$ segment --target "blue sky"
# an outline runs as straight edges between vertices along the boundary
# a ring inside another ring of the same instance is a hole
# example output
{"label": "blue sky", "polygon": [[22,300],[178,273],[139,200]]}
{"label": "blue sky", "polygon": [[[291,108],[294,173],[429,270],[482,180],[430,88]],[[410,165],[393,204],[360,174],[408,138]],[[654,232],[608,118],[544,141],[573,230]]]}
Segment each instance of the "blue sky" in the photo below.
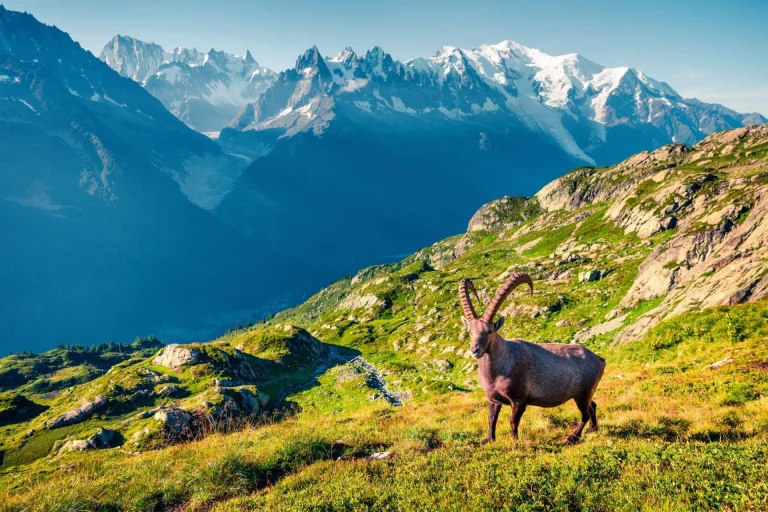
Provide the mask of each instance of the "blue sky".
{"label": "blue sky", "polygon": [[432,0],[283,0],[261,1],[227,0],[209,1],[183,0],[0,0],[8,9],[29,11],[45,23],[57,25],[96,55],[115,32],[157,42],[167,49],[177,46],[220,49],[239,54],[249,48],[259,62],[277,71],[292,66],[299,53],[316,44],[324,55],[331,55],[348,45],[361,52],[377,44],[400,60],[433,54],[443,45],[470,47],[510,39],[551,54],[578,53],[605,66],[631,66],[668,83],[684,96],[723,104],[739,111],[757,111],[768,116],[768,0],[718,1],[567,1],[527,2],[507,0],[440,1]]}

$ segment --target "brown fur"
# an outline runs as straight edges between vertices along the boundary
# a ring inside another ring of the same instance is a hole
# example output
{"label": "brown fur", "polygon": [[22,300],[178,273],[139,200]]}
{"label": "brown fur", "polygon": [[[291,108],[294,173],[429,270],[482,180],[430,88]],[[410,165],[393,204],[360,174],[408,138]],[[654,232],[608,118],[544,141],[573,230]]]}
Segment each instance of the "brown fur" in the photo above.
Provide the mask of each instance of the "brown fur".
{"label": "brown fur", "polygon": [[[465,307],[462,319],[469,332],[471,340],[470,352],[478,359],[479,377],[489,403],[489,432],[482,444],[495,440],[497,419],[502,405],[509,405],[513,408],[511,420],[512,436],[517,437],[519,423],[527,406],[554,407],[573,399],[581,412],[581,422],[564,443],[571,444],[578,440],[587,422],[591,423],[589,430],[597,430],[596,404],[591,400],[605,369],[605,361],[582,345],[556,344],[536,344],[521,340],[505,340],[498,333],[505,319],[501,317],[495,323],[491,321],[493,315],[480,317],[468,314],[469,310]],[[522,283],[527,283],[533,289],[532,282],[527,274],[516,273],[503,285],[492,304],[496,310],[513,288]],[[462,280],[460,295],[468,300],[467,289],[475,289],[468,280]]]}

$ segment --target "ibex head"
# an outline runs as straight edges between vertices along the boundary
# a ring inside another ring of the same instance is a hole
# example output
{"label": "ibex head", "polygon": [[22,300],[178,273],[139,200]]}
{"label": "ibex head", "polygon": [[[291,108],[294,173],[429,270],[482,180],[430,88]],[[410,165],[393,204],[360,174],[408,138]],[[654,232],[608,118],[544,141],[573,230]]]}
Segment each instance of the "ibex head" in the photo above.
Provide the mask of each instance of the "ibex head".
{"label": "ibex head", "polygon": [[490,303],[482,316],[478,316],[469,296],[470,290],[479,299],[477,292],[471,280],[464,277],[459,284],[459,296],[463,311],[462,321],[468,330],[471,340],[470,351],[474,358],[479,358],[488,351],[504,322],[504,317],[500,317],[495,323],[493,319],[508,295],[518,286],[524,283],[528,284],[533,294],[533,283],[531,278],[527,273],[515,272],[507,280]]}

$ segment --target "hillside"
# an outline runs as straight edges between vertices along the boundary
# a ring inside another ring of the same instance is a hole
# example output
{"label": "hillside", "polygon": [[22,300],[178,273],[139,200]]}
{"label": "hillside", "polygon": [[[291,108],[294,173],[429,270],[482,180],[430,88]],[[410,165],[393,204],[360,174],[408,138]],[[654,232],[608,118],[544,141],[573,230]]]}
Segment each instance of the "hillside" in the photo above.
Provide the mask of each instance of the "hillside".
{"label": "hillside", "polygon": [[[32,417],[0,424],[3,443],[0,495],[3,510],[238,510],[495,509],[752,510],[767,508],[768,344],[765,228],[768,199],[768,127],[749,127],[713,134],[692,147],[674,145],[638,154],[612,167],[576,169],[549,184],[531,199],[506,197],[485,205],[470,219],[467,232],[436,243],[394,264],[369,267],[324,289],[300,306],[209,343],[170,345],[153,354],[137,354],[68,388],[44,393],[28,385],[4,392],[1,407],[27,407]],[[601,429],[570,448],[558,446],[578,417],[572,403],[553,409],[530,408],[523,420],[520,441],[513,442],[502,424],[498,443],[478,448],[485,430],[486,406],[459,316],[457,287],[460,277],[472,277],[484,302],[515,269],[534,276],[535,294],[512,294],[501,311],[508,318],[501,333],[508,338],[583,343],[607,360],[608,366],[595,398],[600,405]]]}
{"label": "hillside", "polygon": [[229,155],[207,137],[188,128],[138,84],[119,75],[60,30],[42,23],[29,14],[11,11],[0,5],[0,207],[0,319],[0,348],[3,354],[24,349],[39,351],[60,344],[89,344],[112,339],[128,339],[151,332],[179,338],[178,331],[200,330],[216,334],[232,322],[225,315],[263,305],[268,300],[251,289],[231,294],[231,284],[255,275],[253,267],[285,260],[276,249],[268,254],[243,239],[209,212],[245,164],[243,160]]}

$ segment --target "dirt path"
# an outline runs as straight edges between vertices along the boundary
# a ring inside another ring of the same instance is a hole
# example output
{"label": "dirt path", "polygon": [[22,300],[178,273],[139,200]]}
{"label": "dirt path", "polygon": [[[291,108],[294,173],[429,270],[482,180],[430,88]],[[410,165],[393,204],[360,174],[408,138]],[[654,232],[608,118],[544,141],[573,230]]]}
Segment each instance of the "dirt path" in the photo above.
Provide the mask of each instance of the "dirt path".
{"label": "dirt path", "polygon": [[358,365],[363,369],[366,375],[366,382],[368,386],[380,392],[387,401],[395,407],[399,407],[403,405],[403,402],[401,396],[388,390],[384,378],[374,365],[361,356],[358,356],[348,362],[349,364]]}

